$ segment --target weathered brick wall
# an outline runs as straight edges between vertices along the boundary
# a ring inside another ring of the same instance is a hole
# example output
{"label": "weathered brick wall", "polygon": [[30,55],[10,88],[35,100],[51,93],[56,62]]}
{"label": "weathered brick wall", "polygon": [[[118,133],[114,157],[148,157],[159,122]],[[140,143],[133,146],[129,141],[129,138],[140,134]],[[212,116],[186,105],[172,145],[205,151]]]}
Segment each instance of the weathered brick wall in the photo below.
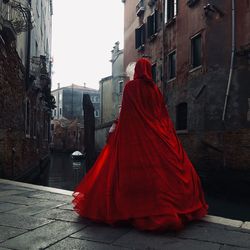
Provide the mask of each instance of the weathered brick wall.
{"label": "weathered brick wall", "polygon": [[225,168],[237,170],[250,170],[250,129],[240,129],[236,131],[207,131],[202,134],[196,133],[191,133],[180,135],[179,136],[191,160],[197,169],[210,170],[218,170],[222,168]]}
{"label": "weathered brick wall", "polygon": [[[0,40],[0,177],[9,178],[18,178],[23,175],[31,169],[39,166],[40,162],[48,153],[48,143],[43,141],[42,131],[40,131],[40,135],[35,138],[32,136],[28,139],[25,134],[25,99],[27,94],[25,87],[25,71],[21,61],[17,53],[13,42]],[[37,127],[42,125],[43,116],[38,114],[37,123]],[[35,105],[31,97],[31,105]]]}

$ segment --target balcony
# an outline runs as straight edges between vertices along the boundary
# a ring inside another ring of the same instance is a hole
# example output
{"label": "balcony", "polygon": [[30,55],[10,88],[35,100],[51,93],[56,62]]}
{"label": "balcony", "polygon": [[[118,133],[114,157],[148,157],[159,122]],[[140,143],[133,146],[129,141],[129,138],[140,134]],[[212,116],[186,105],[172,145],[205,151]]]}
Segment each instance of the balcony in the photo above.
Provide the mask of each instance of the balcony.
{"label": "balcony", "polygon": [[40,57],[35,57],[35,56],[31,58],[30,67],[30,74],[32,79],[34,79],[33,81],[33,85],[35,88],[42,89],[49,84],[50,84],[51,74],[51,60],[50,60],[45,56],[41,55]]}
{"label": "balcony", "polygon": [[22,0],[22,2],[15,0],[0,0],[0,17],[2,29],[6,28],[9,29],[10,27],[14,30],[15,34],[19,34],[33,28],[32,14],[30,6],[26,0]]}
{"label": "balcony", "polygon": [[136,6],[136,12],[137,16],[138,16],[142,15],[145,11],[145,7],[144,0],[140,0],[138,4]]}

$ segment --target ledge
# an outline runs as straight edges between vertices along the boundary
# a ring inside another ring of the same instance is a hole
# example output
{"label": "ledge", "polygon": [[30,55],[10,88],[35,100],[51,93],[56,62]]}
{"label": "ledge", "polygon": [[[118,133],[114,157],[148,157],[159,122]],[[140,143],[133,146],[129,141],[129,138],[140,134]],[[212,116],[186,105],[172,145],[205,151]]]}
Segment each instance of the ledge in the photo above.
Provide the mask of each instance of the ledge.
{"label": "ledge", "polygon": [[188,134],[188,130],[176,130],[176,133],[179,134]]}
{"label": "ledge", "polygon": [[[250,230],[250,221],[245,221],[245,222],[238,220],[230,219],[222,217],[210,215],[208,215],[203,218],[203,219],[200,220],[210,223],[217,224],[234,227],[237,228]],[[35,189],[43,191],[65,195],[72,196],[73,192],[71,191],[55,188],[25,183],[13,181],[12,180],[0,179],[0,185],[1,183],[3,184],[14,185],[28,188]]]}
{"label": "ledge", "polygon": [[189,73],[191,73],[199,70],[202,69],[202,65],[198,66],[189,70]]}
{"label": "ledge", "polygon": [[32,184],[20,182],[9,180],[4,179],[0,179],[0,183],[6,184],[19,186],[29,188],[36,189],[38,190],[50,192],[64,195],[68,195],[71,196],[73,192],[71,191],[55,188],[44,186],[43,186]]}

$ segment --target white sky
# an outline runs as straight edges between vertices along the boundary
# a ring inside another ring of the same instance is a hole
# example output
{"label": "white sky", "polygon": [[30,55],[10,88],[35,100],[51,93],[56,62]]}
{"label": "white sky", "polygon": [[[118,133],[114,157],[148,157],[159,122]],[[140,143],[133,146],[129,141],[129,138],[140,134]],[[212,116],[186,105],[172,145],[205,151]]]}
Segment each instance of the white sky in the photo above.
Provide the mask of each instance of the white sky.
{"label": "white sky", "polygon": [[120,49],[123,49],[123,37],[124,21],[123,4],[121,0],[110,0],[106,1],[102,0],[53,0],[53,9],[54,13],[53,17],[52,36],[52,50],[53,64],[52,89],[57,88],[58,81],[61,87],[69,85],[73,83],[83,85],[85,82],[87,87],[98,89],[100,80],[105,77],[111,75],[111,52],[116,41],[120,41]]}

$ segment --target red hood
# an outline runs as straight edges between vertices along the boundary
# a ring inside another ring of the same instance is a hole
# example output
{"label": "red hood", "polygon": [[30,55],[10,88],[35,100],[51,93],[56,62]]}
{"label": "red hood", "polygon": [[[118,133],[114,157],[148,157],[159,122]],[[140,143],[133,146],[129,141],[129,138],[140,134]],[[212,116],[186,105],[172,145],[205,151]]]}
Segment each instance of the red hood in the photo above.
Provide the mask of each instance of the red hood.
{"label": "red hood", "polygon": [[150,81],[153,81],[152,76],[152,68],[151,64],[148,59],[142,58],[138,60],[135,67],[134,78],[135,79],[142,79]]}

